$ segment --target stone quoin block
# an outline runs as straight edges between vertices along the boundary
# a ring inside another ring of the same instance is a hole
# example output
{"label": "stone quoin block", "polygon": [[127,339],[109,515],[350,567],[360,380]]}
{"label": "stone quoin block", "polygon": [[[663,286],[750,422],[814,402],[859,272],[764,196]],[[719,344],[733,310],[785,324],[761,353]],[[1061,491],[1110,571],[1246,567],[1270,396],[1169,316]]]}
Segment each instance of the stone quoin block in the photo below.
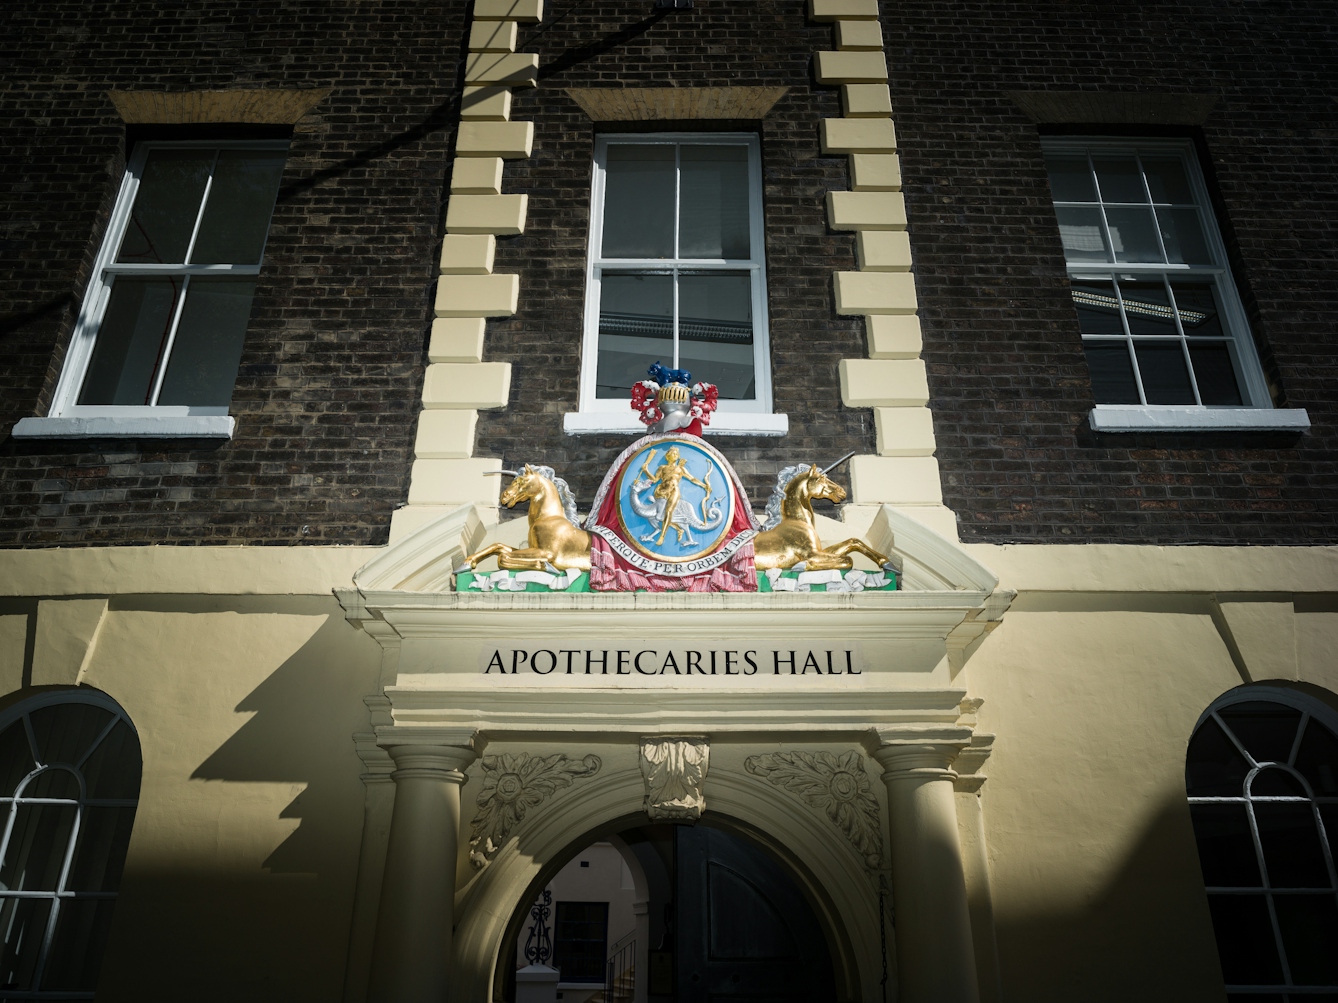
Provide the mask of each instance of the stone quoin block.
{"label": "stone quoin block", "polygon": [[518,35],[517,22],[513,20],[495,21],[475,20],[470,29],[468,48],[470,52],[488,53],[507,52],[514,52]]}
{"label": "stone quoin block", "polygon": [[848,117],[891,117],[892,111],[889,88],[882,84],[847,84],[842,86],[842,98],[844,115]]}
{"label": "stone quoin block", "polygon": [[864,314],[902,314],[916,312],[917,306],[914,280],[910,272],[838,272],[834,274],[836,312],[841,315]]}
{"label": "stone quoin block", "polygon": [[511,92],[509,88],[494,86],[466,86],[463,90],[461,101],[461,118],[468,120],[505,121],[510,119],[511,101]]}
{"label": "stone quoin block", "polygon": [[883,52],[849,51],[819,51],[814,54],[817,80],[819,84],[870,83],[886,82],[888,78],[886,61]]}
{"label": "stone quoin block", "polygon": [[468,457],[472,455],[478,412],[473,409],[428,409],[420,413],[415,443],[415,456],[419,459],[440,459]]}
{"label": "stone quoin block", "polygon": [[883,47],[883,38],[880,23],[875,20],[852,20],[838,20],[835,25],[836,43],[839,50],[848,51],[880,51]]}
{"label": "stone quoin block", "polygon": [[821,127],[822,148],[824,153],[861,153],[874,152],[891,153],[897,150],[894,125],[890,119],[872,118],[839,118],[823,120]]}
{"label": "stone quoin block", "polygon": [[429,361],[433,363],[476,363],[481,361],[487,321],[481,317],[436,318],[432,323],[428,351]]}
{"label": "stone quoin block", "polygon": [[495,317],[510,316],[516,312],[519,292],[519,276],[515,274],[463,275],[444,274],[438,278],[434,310],[438,317]]}
{"label": "stone quoin block", "polygon": [[831,21],[851,19],[877,20],[879,13],[877,0],[809,0],[809,17],[817,21]]}
{"label": "stone quoin block", "polygon": [[511,159],[528,157],[532,149],[534,134],[534,122],[496,122],[469,121],[460,123],[455,152],[462,156],[476,156],[499,157]]}
{"label": "stone quoin block", "polygon": [[857,153],[850,156],[851,188],[856,191],[901,191],[902,181],[898,156],[894,154],[863,154]]}
{"label": "stone quoin block", "polygon": [[416,459],[412,466],[408,501],[409,505],[455,505],[474,503],[495,507],[498,503],[503,478],[493,471],[500,471],[502,460],[489,458],[460,458],[456,459]]}
{"label": "stone quoin block", "polygon": [[522,194],[492,195],[451,195],[447,211],[446,228],[449,233],[489,233],[499,235],[517,235],[524,231],[529,196]]}
{"label": "stone quoin block", "polygon": [[827,194],[829,225],[836,230],[904,230],[907,225],[904,197],[901,193],[832,191]]}
{"label": "stone quoin block", "polygon": [[856,238],[857,260],[862,271],[909,271],[912,263],[909,235],[905,230],[865,230],[858,231]]}
{"label": "stone quoin block", "polygon": [[451,191],[464,194],[501,194],[501,187],[503,172],[503,160],[499,157],[482,157],[466,156],[456,158],[453,164],[450,183]]}
{"label": "stone quoin block", "polygon": [[496,238],[491,234],[447,234],[444,238],[439,264],[439,271],[444,274],[488,274],[492,272],[496,246]]}
{"label": "stone quoin block", "polygon": [[475,0],[473,8],[473,16],[476,21],[489,20],[513,20],[525,22],[534,22],[543,19],[544,0]]}
{"label": "stone quoin block", "polygon": [[512,86],[536,86],[539,58],[535,53],[473,53],[466,60],[465,84],[502,84]]}
{"label": "stone quoin block", "polygon": [[868,340],[868,355],[874,359],[894,359],[919,358],[922,348],[922,336],[919,318],[913,314],[896,315],[870,315],[865,317]]}
{"label": "stone quoin block", "polygon": [[843,402],[850,407],[909,407],[926,406],[929,397],[925,364],[921,359],[892,360],[844,359],[839,362],[839,369]]}
{"label": "stone quoin block", "polygon": [[854,504],[937,505],[942,503],[942,490],[937,458],[929,456],[862,456],[853,457],[850,463],[850,501]]}
{"label": "stone quoin block", "polygon": [[928,456],[935,452],[936,446],[931,411],[925,407],[878,407],[874,409],[878,454],[885,456]]}
{"label": "stone quoin block", "polygon": [[474,364],[434,363],[426,368],[422,400],[424,408],[459,408],[488,409],[505,407],[509,396],[511,372],[510,363],[489,362]]}

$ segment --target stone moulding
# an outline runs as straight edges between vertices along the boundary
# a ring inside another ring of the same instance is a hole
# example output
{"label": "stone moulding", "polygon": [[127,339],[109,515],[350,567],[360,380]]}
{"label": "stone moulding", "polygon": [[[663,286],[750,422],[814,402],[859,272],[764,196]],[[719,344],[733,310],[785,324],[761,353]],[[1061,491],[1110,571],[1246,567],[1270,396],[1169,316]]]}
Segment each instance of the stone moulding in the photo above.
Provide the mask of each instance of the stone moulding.
{"label": "stone moulding", "polygon": [[528,753],[483,756],[481,763],[484,785],[476,800],[478,810],[473,821],[470,842],[470,860],[475,869],[483,869],[508,838],[513,828],[523,820],[529,809],[538,806],[563,788],[571,786],[575,779],[594,776],[602,766],[599,756],[588,755],[576,761],[564,754],[533,756]]}
{"label": "stone moulding", "polygon": [[709,764],[709,744],[705,739],[658,738],[642,740],[639,760],[645,784],[644,809],[652,821],[661,821],[682,819],[697,820],[706,808],[702,789]]}
{"label": "stone moulding", "polygon": [[663,121],[700,119],[709,120],[760,120],[767,115],[778,100],[788,92],[789,87],[665,88],[569,88],[565,91],[593,121]]}
{"label": "stone moulding", "polygon": [[797,795],[813,808],[821,810],[843,833],[872,869],[881,865],[882,843],[880,812],[860,753],[854,750],[838,755],[824,751],[814,752],[794,751],[752,756],[745,761],[746,771]]}
{"label": "stone moulding", "polygon": [[294,125],[331,92],[331,87],[293,89],[265,88],[217,90],[167,91],[111,90],[107,95],[126,124],[197,124],[216,123]]}

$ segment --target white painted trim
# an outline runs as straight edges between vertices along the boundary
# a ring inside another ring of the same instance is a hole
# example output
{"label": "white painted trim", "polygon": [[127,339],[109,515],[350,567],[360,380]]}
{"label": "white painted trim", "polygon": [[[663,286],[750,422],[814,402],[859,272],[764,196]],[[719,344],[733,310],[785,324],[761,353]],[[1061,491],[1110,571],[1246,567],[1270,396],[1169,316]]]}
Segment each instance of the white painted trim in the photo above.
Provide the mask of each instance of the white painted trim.
{"label": "white painted trim", "polygon": [[1275,430],[1282,431],[1307,431],[1311,426],[1305,409],[1187,407],[1138,405],[1098,405],[1089,414],[1092,431],[1106,432],[1166,431],[1170,432]]}
{"label": "white painted trim", "polygon": [[[711,424],[705,427],[706,435],[719,436],[743,435],[784,436],[789,432],[788,415],[752,412],[722,412],[718,410],[711,417]],[[644,434],[645,428],[630,410],[627,415],[599,411],[566,413],[563,417],[563,428],[567,435],[605,434]]]}
{"label": "white painted trim", "polygon": [[49,439],[111,438],[208,438],[231,439],[235,430],[236,419],[228,415],[180,415],[172,416],[86,417],[29,417],[21,419],[12,429],[11,434],[14,438]]}

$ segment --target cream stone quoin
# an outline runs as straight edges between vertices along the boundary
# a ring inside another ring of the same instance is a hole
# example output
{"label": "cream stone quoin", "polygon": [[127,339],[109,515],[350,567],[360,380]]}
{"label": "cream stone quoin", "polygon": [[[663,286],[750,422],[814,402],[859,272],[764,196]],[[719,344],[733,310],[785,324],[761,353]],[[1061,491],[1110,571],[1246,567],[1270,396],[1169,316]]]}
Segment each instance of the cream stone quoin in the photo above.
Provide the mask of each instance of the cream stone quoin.
{"label": "cream stone quoin", "polygon": [[[380,692],[367,698],[374,731],[356,737],[368,780],[368,816],[389,817],[389,832],[370,823],[362,860],[349,984],[362,963],[370,1000],[487,1002],[497,998],[525,908],[568,858],[591,840],[648,820],[670,786],[701,823],[729,827],[765,844],[788,863],[825,927],[841,1000],[882,1001],[885,955],[902,1003],[978,1000],[971,909],[985,895],[983,849],[971,838],[978,808],[959,821],[962,799],[974,803],[994,736],[977,732],[967,663],[1015,597],[967,551],[890,506],[880,508],[866,538],[904,563],[903,588],[897,592],[712,594],[454,592],[450,573],[468,552],[517,530],[466,504],[400,539],[355,574],[353,588],[335,590],[348,620],[376,638],[383,652]],[[470,845],[483,829],[496,837],[484,854]],[[845,525],[824,519],[824,535],[849,535]],[[393,812],[386,809],[387,778],[393,782]],[[668,784],[658,762],[677,772]]]}

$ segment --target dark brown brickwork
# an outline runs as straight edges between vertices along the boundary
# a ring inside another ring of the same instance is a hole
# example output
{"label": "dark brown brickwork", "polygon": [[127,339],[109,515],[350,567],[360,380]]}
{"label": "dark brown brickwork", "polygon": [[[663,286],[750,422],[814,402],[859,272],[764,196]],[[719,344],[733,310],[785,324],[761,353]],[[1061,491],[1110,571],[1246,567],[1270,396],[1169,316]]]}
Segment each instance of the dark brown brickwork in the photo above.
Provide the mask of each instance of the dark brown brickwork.
{"label": "dark brown brickwork", "polygon": [[[502,457],[508,466],[529,461],[550,464],[572,484],[579,503],[587,506],[611,461],[631,440],[627,435],[570,437],[562,432],[562,413],[577,410],[592,162],[596,126],[564,92],[564,87],[785,86],[791,88],[761,123],[736,123],[736,129],[760,131],[763,166],[771,350],[775,409],[789,415],[792,430],[786,438],[738,437],[712,438],[736,466],[754,503],[764,505],[781,465],[798,461],[830,462],[849,450],[873,451],[872,412],[841,407],[837,362],[866,354],[862,318],[838,318],[834,312],[832,271],[855,269],[853,236],[827,230],[826,191],[848,188],[847,158],[819,153],[819,120],[841,115],[839,91],[812,83],[812,52],[832,46],[830,26],[805,21],[805,2],[703,2],[692,10],[652,16],[650,3],[559,4],[551,10],[551,27],[521,30],[522,49],[540,53],[540,86],[515,92],[512,118],[536,122],[533,157],[507,164],[504,189],[530,195],[526,234],[499,240],[495,270],[521,275],[520,309],[515,318],[489,322],[486,358],[512,363],[512,397],[508,410],[480,413],[477,453]],[[720,128],[720,123],[650,123],[637,123],[638,132]]]}
{"label": "dark brown brickwork", "polygon": [[7,318],[0,345],[0,436],[20,417],[45,413],[97,246],[124,169],[126,130],[104,92],[112,88],[173,90],[272,87],[332,87],[332,93],[297,126],[273,223],[232,407],[238,434],[226,444],[112,441],[0,443],[0,545],[256,542],[383,543],[392,511],[406,496],[448,156],[453,137],[465,4],[454,0],[283,0],[263,3],[164,0],[139,4],[51,2],[16,5],[8,14],[0,59],[6,86],[0,92],[5,139],[0,155],[0,313]]}
{"label": "dark brown brickwork", "polygon": [[[1167,543],[1338,543],[1334,426],[1338,413],[1338,187],[1336,183],[1338,62],[1333,57],[1333,5],[1290,3],[1006,3],[982,5],[900,0],[883,4],[886,44],[911,228],[945,501],[957,511],[965,541]],[[1178,130],[1200,141],[1200,159],[1220,198],[1219,217],[1268,373],[1284,405],[1306,407],[1314,427],[1308,435],[1093,435],[1085,420],[1093,401],[1034,125],[1004,94],[1018,89],[1216,94],[1217,102],[1201,130]]]}

